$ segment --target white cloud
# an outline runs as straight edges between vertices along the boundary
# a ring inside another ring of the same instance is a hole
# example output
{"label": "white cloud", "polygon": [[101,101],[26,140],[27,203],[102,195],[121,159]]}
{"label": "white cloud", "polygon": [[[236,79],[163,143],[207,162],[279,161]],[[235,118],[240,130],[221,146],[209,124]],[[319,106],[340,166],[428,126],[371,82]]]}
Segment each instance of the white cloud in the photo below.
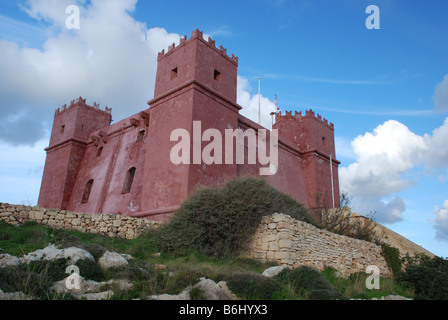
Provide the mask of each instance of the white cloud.
{"label": "white cloud", "polygon": [[418,162],[422,151],[426,149],[423,137],[414,134],[405,126],[398,121],[390,120],[374,129],[373,133],[367,133],[358,137],[352,141],[352,146],[354,154],[356,158],[356,162],[340,169],[339,173],[341,177],[341,188],[351,195],[356,196],[374,195],[380,197],[389,195],[393,193],[401,191],[412,184],[414,182],[402,179],[402,174],[413,168]]}
{"label": "white cloud", "polygon": [[448,168],[448,149],[447,145],[448,137],[448,118],[446,118],[442,126],[435,129],[431,135],[426,134],[424,137],[425,144],[427,145],[427,153],[423,156],[425,157],[424,161],[427,163],[429,168]]}
{"label": "white cloud", "polygon": [[121,119],[148,107],[146,103],[153,95],[157,61],[157,53],[171,44],[179,42],[180,36],[176,34],[169,34],[165,29],[159,28],[148,29],[146,25],[135,20],[129,14],[135,7],[136,0],[115,0],[111,1],[93,0],[81,9],[81,25],[79,30],[66,30],[64,21],[68,16],[65,12],[65,7],[70,1],[31,0],[26,3],[25,11],[32,17],[45,20],[53,32],[40,49],[19,46],[16,42],[0,39],[0,49],[2,56],[0,63],[0,103],[2,111],[1,116],[0,139],[15,144],[32,144],[44,136],[44,129],[51,125],[54,109],[81,95],[91,103],[95,101],[113,108],[114,119]]}
{"label": "white cloud", "polygon": [[[339,168],[340,185],[341,189],[354,199],[353,204],[354,209],[362,214],[368,214],[376,211],[376,218],[378,222],[392,223],[402,220],[402,215],[406,207],[404,201],[396,194],[418,183],[418,182],[407,177],[412,170],[421,166],[425,168],[425,172],[433,172],[440,169],[445,170],[448,164],[448,151],[446,147],[446,141],[448,141],[448,117],[441,127],[434,130],[432,134],[418,135],[409,130],[404,124],[394,120],[389,120],[375,128],[372,133],[368,132],[355,138],[351,143],[356,160],[348,166]],[[383,200],[394,196],[393,200],[387,201]]]}
{"label": "white cloud", "polygon": [[436,231],[436,238],[438,239],[447,241],[448,239],[448,200],[446,200],[440,208],[438,207],[435,208],[434,212],[436,216],[434,224],[434,227]]}
{"label": "white cloud", "polygon": [[448,111],[448,75],[445,75],[443,81],[438,84],[435,89],[434,95],[433,97],[435,105],[435,110],[439,112],[443,112]]}
{"label": "white cloud", "polygon": [[0,148],[2,151],[2,157],[0,157],[0,201],[17,204],[36,205],[41,183],[45,158],[45,153],[44,148],[48,147],[49,135],[47,131],[44,138],[40,140],[33,146],[22,146],[16,147],[6,143],[0,142]]}
{"label": "white cloud", "polygon": [[398,222],[403,220],[403,213],[406,208],[406,206],[402,198],[396,195],[391,201],[385,201],[380,198],[382,197],[370,196],[359,196],[361,197],[354,198],[352,204],[356,212],[360,212],[368,217],[373,219],[378,222],[385,223],[393,223]]}
{"label": "white cloud", "polygon": [[[111,107],[114,120],[119,120],[148,107],[146,102],[153,97],[158,53],[173,43],[179,44],[180,35],[168,32],[162,28],[148,28],[145,24],[135,20],[130,14],[135,8],[137,0],[96,0],[75,2],[80,7],[81,18],[79,30],[67,30],[64,23],[68,15],[65,11],[66,7],[74,2],[70,0],[28,0],[22,9],[33,18],[45,21],[51,36],[46,40],[41,49],[20,46],[17,42],[0,39],[0,51],[2,55],[0,62],[0,104],[1,108],[0,121],[0,140],[17,145],[24,144],[32,144],[44,136],[45,130],[51,126],[54,110],[80,96],[85,97],[90,105],[95,101],[101,104],[102,109],[106,106]],[[258,95],[251,96],[247,80],[239,76],[239,102],[244,108],[242,113],[257,122]],[[262,125],[267,127],[271,124],[269,112],[274,109],[273,104],[263,96],[261,102],[263,110]]]}

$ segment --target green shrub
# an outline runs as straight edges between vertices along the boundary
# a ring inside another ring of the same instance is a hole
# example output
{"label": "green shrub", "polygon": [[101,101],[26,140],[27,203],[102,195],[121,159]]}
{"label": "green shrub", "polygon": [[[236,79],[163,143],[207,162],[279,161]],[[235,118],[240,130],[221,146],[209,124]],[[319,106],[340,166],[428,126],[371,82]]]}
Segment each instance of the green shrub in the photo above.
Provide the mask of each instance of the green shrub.
{"label": "green shrub", "polygon": [[53,299],[55,296],[50,289],[53,284],[58,281],[63,280],[66,276],[67,259],[57,259],[53,260],[48,260],[32,261],[28,264],[23,264],[16,266],[0,269],[0,288],[5,292],[22,292],[27,295],[42,299]]}
{"label": "green shrub", "polygon": [[310,291],[308,294],[308,299],[311,300],[346,300],[347,298],[342,294],[334,290],[330,289],[317,289]]}
{"label": "green shrub", "polygon": [[398,274],[399,275],[395,278],[401,283],[408,286],[412,286],[415,290],[415,299],[447,300],[448,300],[448,260],[438,257],[431,258],[425,255],[418,255],[414,257],[406,256],[404,260],[406,267],[404,271]]}
{"label": "green shrub", "polygon": [[77,261],[75,265],[79,268],[79,270],[80,276],[87,280],[100,281],[104,280],[104,276],[102,271],[98,264],[88,259],[82,259]]}
{"label": "green shrub", "polygon": [[262,216],[272,214],[276,212],[287,214],[296,219],[316,224],[312,216],[303,205],[298,203],[287,195],[278,191],[263,180],[252,178],[239,178],[229,181],[223,188],[208,188],[198,191],[185,201],[173,217],[170,223],[161,227],[154,236],[157,240],[158,247],[167,254],[186,254],[193,251],[215,258],[229,258],[234,257],[241,253],[247,246],[260,223]]}
{"label": "green shrub", "polygon": [[189,291],[190,299],[193,300],[207,300],[204,296],[202,289],[199,287],[194,287]]}
{"label": "green shrub", "polygon": [[224,281],[226,281],[228,288],[235,294],[242,299],[249,300],[272,300],[277,298],[282,290],[282,286],[278,282],[271,278],[266,277],[259,274],[245,272],[247,273],[235,273],[224,276]]}
{"label": "green shrub", "polygon": [[395,276],[397,274],[401,271],[402,266],[401,261],[399,249],[383,244],[382,247],[382,253],[387,263],[389,268]]}
{"label": "green shrub", "polygon": [[334,291],[334,289],[330,282],[326,279],[324,275],[318,271],[310,267],[306,266],[302,266],[295,269],[285,269],[273,278],[283,284],[291,286],[298,296],[304,296],[308,293],[314,290],[329,290]]}

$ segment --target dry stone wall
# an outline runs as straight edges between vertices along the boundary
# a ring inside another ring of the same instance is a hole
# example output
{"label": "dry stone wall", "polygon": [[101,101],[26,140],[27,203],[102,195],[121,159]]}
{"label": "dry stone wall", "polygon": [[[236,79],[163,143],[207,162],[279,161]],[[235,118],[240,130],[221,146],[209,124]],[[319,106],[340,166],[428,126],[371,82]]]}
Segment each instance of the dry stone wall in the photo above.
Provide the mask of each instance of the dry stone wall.
{"label": "dry stone wall", "polygon": [[[367,266],[373,265],[379,267],[380,275],[386,277],[391,275],[386,262],[381,253],[381,247],[372,243],[339,235],[317,228],[312,225],[294,219],[281,213],[263,217],[263,218],[246,255],[262,261],[276,261],[282,265],[294,268],[304,265],[311,266],[319,270],[332,266],[345,276],[355,272],[366,272]],[[52,228],[75,230],[88,233],[100,234],[111,237],[119,237],[129,239],[137,238],[145,230],[159,227],[162,223],[140,218],[135,218],[118,215],[96,214],[75,213],[63,210],[0,203],[0,219],[11,224],[22,224],[28,221],[33,221]]]}
{"label": "dry stone wall", "polygon": [[381,247],[373,243],[336,234],[317,228],[310,224],[296,220],[287,215],[281,214],[276,214],[264,217],[248,251],[249,256],[264,261],[276,261],[283,265],[295,268],[306,264],[322,271],[325,267],[332,267],[339,271],[342,275],[347,276],[356,272],[366,272],[366,268],[371,265],[378,266],[381,277],[390,277],[391,273],[383,256]]}
{"label": "dry stone wall", "polygon": [[111,237],[119,237],[128,239],[132,239],[137,237],[145,230],[149,228],[157,228],[162,223],[143,219],[135,218],[119,215],[95,214],[77,213],[56,209],[45,209],[37,206],[11,205],[13,204],[0,203],[0,219],[8,223],[17,225],[30,221],[34,221],[43,225],[56,229],[61,229],[76,230],[82,232],[99,234]]}

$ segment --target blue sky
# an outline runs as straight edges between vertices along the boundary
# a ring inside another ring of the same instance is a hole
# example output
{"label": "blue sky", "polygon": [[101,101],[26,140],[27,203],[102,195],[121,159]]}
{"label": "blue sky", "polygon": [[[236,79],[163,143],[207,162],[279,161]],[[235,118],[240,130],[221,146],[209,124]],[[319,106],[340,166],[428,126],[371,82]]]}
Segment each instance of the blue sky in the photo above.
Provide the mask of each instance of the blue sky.
{"label": "blue sky", "polygon": [[[448,21],[446,17],[448,2],[437,0],[391,0],[385,1],[335,0],[163,1],[110,0],[106,1],[46,0],[0,1],[0,142],[2,153],[0,159],[0,202],[36,204],[45,157],[44,149],[48,144],[54,109],[81,95],[91,104],[95,101],[113,108],[114,121],[141,111],[153,94],[157,52],[198,28],[239,58],[238,101],[243,107],[243,113],[255,120],[258,89],[257,78],[261,76],[263,123],[268,128],[276,94],[281,111],[312,109],[335,124],[336,155],[340,162],[340,187],[353,198],[352,204],[357,211],[366,214],[375,211],[375,219],[438,255],[448,257],[448,88]],[[65,8],[72,4],[79,5],[81,14],[79,30],[67,30]],[[380,29],[367,30],[365,23],[369,15],[366,11],[368,5],[376,5],[380,11]]]}

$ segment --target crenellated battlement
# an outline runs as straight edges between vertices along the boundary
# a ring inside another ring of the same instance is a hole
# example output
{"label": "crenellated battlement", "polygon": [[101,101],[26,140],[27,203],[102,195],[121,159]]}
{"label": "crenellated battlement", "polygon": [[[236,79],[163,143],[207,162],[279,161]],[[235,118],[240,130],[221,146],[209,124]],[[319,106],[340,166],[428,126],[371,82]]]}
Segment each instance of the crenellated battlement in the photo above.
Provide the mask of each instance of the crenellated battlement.
{"label": "crenellated battlement", "polygon": [[276,123],[279,122],[286,120],[293,120],[314,119],[331,128],[334,129],[334,124],[330,122],[328,122],[328,120],[324,118],[319,114],[316,115],[314,111],[311,108],[310,110],[306,110],[305,115],[302,115],[302,111],[298,112],[296,110],[293,116],[292,111],[286,111],[284,115],[280,112],[276,113],[276,115],[275,119]]}
{"label": "crenellated battlement", "polygon": [[56,115],[63,112],[71,107],[75,105],[80,105],[94,109],[98,110],[99,111],[104,112],[108,114],[111,114],[112,110],[112,108],[105,107],[105,111],[100,109],[100,104],[96,102],[93,103],[93,106],[91,106],[86,103],[86,99],[81,98],[80,96],[79,98],[71,100],[71,101],[68,107],[67,108],[67,104],[65,104],[61,107],[56,109],[55,114]]}
{"label": "crenellated battlement", "polygon": [[178,46],[174,43],[168,47],[168,51],[166,53],[164,49],[158,53],[158,60],[165,56],[172,54],[176,50],[181,47],[185,45],[191,41],[197,39],[201,41],[236,65],[238,67],[238,58],[233,54],[230,56],[227,55],[227,49],[221,45],[218,49],[216,45],[216,41],[211,39],[211,37],[208,38],[208,41],[203,38],[203,32],[197,29],[192,32],[191,38],[187,40],[187,36],[182,37]]}

